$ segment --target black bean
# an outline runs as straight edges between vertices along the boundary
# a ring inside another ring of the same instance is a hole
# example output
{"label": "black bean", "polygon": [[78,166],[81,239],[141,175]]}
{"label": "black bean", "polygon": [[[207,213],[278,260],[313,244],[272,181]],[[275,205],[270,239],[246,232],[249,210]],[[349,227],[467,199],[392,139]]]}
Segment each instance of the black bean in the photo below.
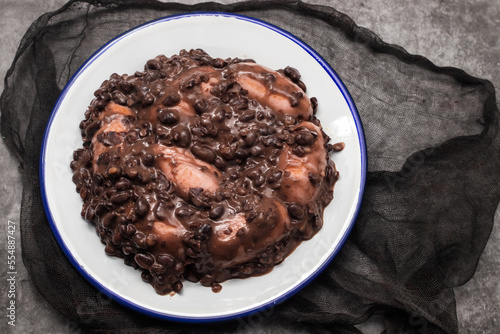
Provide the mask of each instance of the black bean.
{"label": "black bean", "polygon": [[76,161],[71,161],[70,166],[70,168],[74,171],[76,170],[78,166],[78,162]]}
{"label": "black bean", "polygon": [[130,197],[130,193],[126,192],[116,192],[111,196],[110,201],[114,204],[120,204],[126,202]]}
{"label": "black bean", "polygon": [[196,81],[198,81],[194,78],[190,78],[192,79],[186,80],[186,81],[182,83],[180,88],[183,90],[189,90],[196,86]]}
{"label": "black bean", "polygon": [[242,113],[242,114],[239,119],[242,122],[247,123],[245,122],[249,122],[254,119],[255,119],[256,113],[256,111],[252,109],[251,109]]}
{"label": "black bean", "polygon": [[212,233],[212,228],[210,224],[206,223],[199,227],[195,233],[194,238],[203,242],[208,240],[210,237]]}
{"label": "black bean", "polygon": [[108,91],[106,87],[101,87],[94,92],[94,96],[97,97],[101,95],[103,93],[108,92]]}
{"label": "black bean", "polygon": [[110,243],[107,243],[104,251],[105,251],[106,254],[112,255],[116,255],[119,251],[115,246]]}
{"label": "black bean", "polygon": [[[94,121],[87,125],[85,129],[85,134],[88,138],[92,138],[97,131],[98,131],[101,126],[101,122],[97,120],[94,120]],[[74,159],[77,160],[79,159]]]}
{"label": "black bean", "polygon": [[303,146],[295,146],[292,148],[292,152],[299,157],[304,157],[306,153],[306,152]]}
{"label": "black bean", "polygon": [[119,84],[119,88],[124,92],[127,93],[127,94],[132,92],[135,87],[134,85],[133,85],[129,82],[125,80],[121,80]]}
{"label": "black bean", "polygon": [[260,140],[263,145],[267,147],[274,143],[275,143],[275,138],[271,137],[261,137]]}
{"label": "black bean", "polygon": [[298,70],[292,67],[288,66],[284,69],[284,72],[285,76],[289,77],[292,81],[296,83],[300,80],[301,76]]}
{"label": "black bean", "polygon": [[174,264],[174,259],[171,255],[167,254],[160,254],[162,255],[158,255],[156,259],[156,262],[168,268],[172,267]]}
{"label": "black bean", "polygon": [[112,131],[108,132],[103,132],[97,135],[97,140],[107,146],[114,146],[120,144],[122,141],[122,135]]}
{"label": "black bean", "polygon": [[[101,203],[98,203],[95,209],[95,214],[98,216],[102,216],[102,215],[106,210],[106,205],[105,207],[104,203],[100,202]],[[114,216],[116,216],[116,214],[114,213],[111,214]]]}
{"label": "black bean", "polygon": [[206,55],[204,56],[203,56],[198,60],[204,65],[210,65],[212,60],[212,58],[210,56]]}
{"label": "black bean", "polygon": [[267,218],[265,213],[260,211],[252,211],[248,216],[247,218],[247,222],[252,223],[250,224],[260,225],[267,221]]}
{"label": "black bean", "polygon": [[155,261],[154,256],[150,254],[146,253],[141,253],[135,255],[134,259],[139,266],[145,269],[149,269],[153,264]]}
{"label": "black bean", "polygon": [[283,172],[278,170],[274,170],[273,172],[272,170],[267,179],[268,183],[273,184],[277,183],[281,178],[283,173]]}
{"label": "black bean", "polygon": [[147,61],[146,65],[146,69],[155,70],[160,70],[161,68],[161,64],[159,60],[155,59],[151,59]]}
{"label": "black bean", "polygon": [[311,173],[309,173],[308,178],[311,184],[316,185],[321,181],[321,176],[317,174]]}
{"label": "black bean", "polygon": [[121,234],[125,236],[127,236],[126,232],[127,228],[125,225],[120,225],[119,228],[120,235]]}
{"label": "black bean", "polygon": [[163,105],[168,107],[177,105],[180,101],[180,96],[177,94],[170,94],[162,101]]}
{"label": "black bean", "polygon": [[247,177],[251,180],[255,180],[259,175],[261,175],[259,171],[257,170],[252,170],[252,171],[248,173]]}
{"label": "black bean", "polygon": [[299,205],[295,203],[291,203],[287,208],[288,213],[294,218],[298,219],[302,219],[303,218],[305,213],[302,207]]}
{"label": "black bean", "polygon": [[244,139],[244,143],[246,147],[250,147],[254,145],[257,139],[257,133],[253,131],[247,134]]}
{"label": "black bean", "polygon": [[161,220],[165,220],[169,218],[169,211],[168,207],[165,202],[160,202],[157,207],[155,211],[157,218]]}
{"label": "black bean", "polygon": [[[248,99],[245,97],[240,97],[235,99],[230,103],[238,110],[243,110],[248,108]],[[255,117],[255,114],[254,115]]]}
{"label": "black bean", "polygon": [[224,109],[216,109],[216,110],[213,114],[211,118],[212,122],[217,123],[219,123],[225,120],[225,113]]}
{"label": "black bean", "polygon": [[259,175],[258,177],[253,180],[253,183],[255,187],[259,187],[263,185],[265,183],[266,179],[263,175]]}
{"label": "black bean", "polygon": [[134,235],[136,232],[136,227],[132,224],[128,224],[126,227],[126,235],[130,237]]}
{"label": "black bean", "polygon": [[158,79],[160,75],[159,71],[155,70],[149,70],[151,71],[147,71],[144,77],[143,76],[144,81],[149,83],[153,82],[157,79]]}
{"label": "black bean", "polygon": [[131,236],[136,232],[136,229],[134,225],[133,224],[129,224],[129,220],[125,214],[122,214],[118,216],[116,220],[117,222],[117,224],[126,226],[126,235],[130,237]]}
{"label": "black bean", "polygon": [[161,191],[167,191],[169,190],[171,186],[171,182],[162,174],[159,174],[158,178],[157,179],[157,189]]}
{"label": "black bean", "polygon": [[150,205],[146,198],[145,197],[141,197],[135,204],[135,214],[136,212],[137,216],[142,217],[146,216],[150,209]]}
{"label": "black bean", "polygon": [[121,105],[125,106],[127,103],[127,97],[122,93],[118,91],[114,91],[116,92],[113,92],[112,97],[113,101],[120,105]]}
{"label": "black bean", "polygon": [[168,269],[164,266],[158,263],[154,263],[151,267],[150,269],[153,274],[157,275],[165,273],[167,270]]}
{"label": "black bean", "polygon": [[235,152],[235,157],[239,159],[244,160],[249,157],[249,152],[246,150],[242,148],[237,148]]}
{"label": "black bean", "polygon": [[114,188],[107,188],[105,192],[105,195],[110,198],[112,195],[116,194],[117,190]]}
{"label": "black bean", "polygon": [[169,203],[172,199],[171,195],[168,192],[164,190],[165,191],[159,191],[157,195],[159,200],[163,201],[167,209],[172,209],[171,205],[173,204]]}
{"label": "black bean", "polygon": [[211,65],[215,68],[222,68],[226,66],[227,66],[227,62],[224,59],[220,58],[214,58],[213,60],[212,58]]}
{"label": "black bean", "polygon": [[183,125],[176,125],[172,130],[172,136],[174,143],[175,143],[180,147],[186,148],[187,147],[191,144],[191,134],[189,130],[190,129]]}
{"label": "black bean", "polygon": [[[134,234],[132,240],[136,243],[138,247],[143,249],[147,249],[147,240],[146,235],[142,232],[139,231]],[[154,260],[153,261],[154,263]]]}
{"label": "black bean", "polygon": [[107,102],[99,98],[95,100],[94,99],[93,104],[97,110],[104,110],[107,104]]}
{"label": "black bean", "polygon": [[313,114],[316,114],[318,105],[318,102],[316,97],[312,97],[310,100],[312,106],[313,112]]}
{"label": "black bean", "polygon": [[209,105],[207,101],[203,99],[200,99],[202,100],[198,100],[194,105],[194,108],[197,113],[200,114],[207,112],[209,109]]}
{"label": "black bean", "polygon": [[172,287],[172,291],[176,292],[177,293],[182,290],[183,285],[181,281],[176,281],[178,282],[173,283]]}
{"label": "black bean", "polygon": [[198,158],[209,163],[211,163],[215,161],[216,155],[213,149],[207,146],[196,143],[191,148],[192,153]]}
{"label": "black bean", "polygon": [[203,195],[203,188],[198,187],[196,188],[190,188],[188,194],[191,201],[194,205],[200,208],[204,208],[208,207],[206,200]]}
{"label": "black bean", "polygon": [[260,134],[264,136],[268,136],[273,134],[276,133],[276,129],[272,127],[267,126],[263,126],[259,128],[259,130]]}
{"label": "black bean", "polygon": [[262,146],[253,146],[250,150],[250,151],[252,155],[252,156],[256,157],[260,156],[263,152],[264,150]]}
{"label": "black bean", "polygon": [[211,119],[211,117],[202,117],[202,119],[200,122],[201,126],[202,126],[207,130],[206,133],[210,136],[215,138],[218,134],[218,130]]}
{"label": "black bean", "polygon": [[184,207],[180,207],[175,210],[175,212],[176,216],[181,217],[188,217],[194,214],[194,213],[191,209]]}
{"label": "black bean", "polygon": [[226,168],[227,164],[225,160],[222,157],[218,156],[215,158],[214,165],[214,166],[218,168],[220,170],[224,170]]}
{"label": "black bean", "polygon": [[208,134],[208,130],[206,128],[198,126],[194,126],[191,128],[191,132],[192,136],[197,137],[204,137]]}
{"label": "black bean", "polygon": [[269,83],[272,83],[276,81],[276,77],[275,75],[271,73],[267,73],[265,76],[265,80]]}
{"label": "black bean", "polygon": [[151,167],[153,164],[155,160],[155,156],[153,154],[149,153],[147,153],[143,158],[142,160],[143,164],[147,167]]}
{"label": "black bean", "polygon": [[115,76],[114,80],[112,80],[108,81],[107,88],[107,89],[109,92],[113,92],[117,89],[117,85],[116,80],[119,76],[119,75],[115,73],[111,76]]}
{"label": "black bean", "polygon": [[142,102],[142,106],[148,106],[152,105],[155,101],[155,99],[154,95],[150,93],[146,93]]}
{"label": "black bean", "polygon": [[303,92],[306,92],[307,90],[307,88],[304,82],[300,80],[295,84],[297,84],[299,88],[301,88]]}
{"label": "black bean", "polygon": [[106,228],[110,228],[110,227],[116,220],[116,214],[111,213],[106,215],[102,218],[101,219],[102,225]]}
{"label": "black bean", "polygon": [[149,91],[155,96],[160,96],[160,94],[164,95],[163,90],[165,86],[162,83],[157,81],[151,86]]}
{"label": "black bean", "polygon": [[276,165],[277,164],[280,153],[281,152],[280,149],[275,149],[273,150],[272,150],[270,155],[269,155],[267,159],[272,165]]}
{"label": "black bean", "polygon": [[139,90],[131,94],[132,100],[141,105],[144,100],[145,95],[143,91]]}
{"label": "black bean", "polygon": [[295,142],[300,145],[311,145],[316,139],[316,138],[310,131],[306,130],[299,130],[294,136]]}
{"label": "black bean", "polygon": [[179,115],[177,111],[172,109],[165,109],[161,108],[157,110],[157,117],[160,121],[161,122],[167,125],[172,125],[178,122],[179,120]]}
{"label": "black bean", "polygon": [[236,148],[235,146],[225,145],[227,144],[222,144],[219,149],[222,156],[224,158],[229,161],[229,160],[233,160],[235,156]]}
{"label": "black bean", "polygon": [[98,174],[95,174],[93,177],[93,179],[94,183],[98,186],[102,185],[103,181],[102,177]]}
{"label": "black bean", "polygon": [[219,218],[223,215],[225,211],[225,207],[222,205],[218,205],[216,206],[211,208],[211,209],[209,212],[209,217],[214,220]]}
{"label": "black bean", "polygon": [[153,281],[153,277],[152,276],[149,272],[145,271],[144,270],[141,274],[141,278],[144,282],[149,283],[151,283]]}
{"label": "black bean", "polygon": [[117,190],[122,191],[128,189],[132,186],[132,183],[127,179],[122,177],[115,183],[115,187]]}
{"label": "black bean", "polygon": [[203,286],[208,287],[209,287],[214,283],[215,279],[213,275],[204,275],[200,280],[200,282]]}
{"label": "black bean", "polygon": [[[158,284],[162,284],[163,285],[167,282],[166,278],[162,275],[158,275],[157,277],[156,275],[156,281]],[[169,287],[167,291],[171,292],[171,287]]]}
{"label": "black bean", "polygon": [[83,215],[85,219],[91,221],[95,216],[95,209],[91,206],[89,205],[83,213],[84,213]]}

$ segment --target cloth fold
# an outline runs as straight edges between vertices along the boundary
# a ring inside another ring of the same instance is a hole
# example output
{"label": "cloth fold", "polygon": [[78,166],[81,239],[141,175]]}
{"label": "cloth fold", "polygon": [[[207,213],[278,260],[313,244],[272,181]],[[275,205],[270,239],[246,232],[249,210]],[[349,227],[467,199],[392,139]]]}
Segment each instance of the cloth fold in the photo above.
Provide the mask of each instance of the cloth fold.
{"label": "cloth fold", "polygon": [[[34,22],[22,40],[11,68],[7,74],[5,88],[0,100],[2,134],[9,148],[21,161],[23,172],[23,194],[21,216],[23,261],[37,290],[60,312],[76,326],[98,333],[160,333],[270,330],[288,332],[322,332],[359,333],[355,326],[375,314],[383,315],[388,333],[454,333],[458,331],[453,287],[463,284],[471,278],[492,229],[494,213],[500,200],[500,153],[498,113],[493,85],[488,81],[470,76],[457,68],[439,68],[423,57],[408,54],[403,48],[385,43],[371,31],[357,26],[350,18],[332,8],[306,4],[299,1],[251,1],[227,5],[208,3],[194,5],[133,0],[83,0],[70,2],[58,11],[44,15]],[[220,11],[237,13],[261,19],[291,32],[315,49],[336,71],[350,92],[357,106],[364,126],[368,151],[369,171],[363,205],[355,226],[345,245],[329,267],[307,287],[280,305],[242,319],[209,325],[181,324],[150,318],[123,307],[93,288],[69,263],[55,241],[43,211],[38,174],[39,154],[45,126],[59,94],[71,76],[87,58],[108,40],[140,24],[160,17],[191,11]]]}

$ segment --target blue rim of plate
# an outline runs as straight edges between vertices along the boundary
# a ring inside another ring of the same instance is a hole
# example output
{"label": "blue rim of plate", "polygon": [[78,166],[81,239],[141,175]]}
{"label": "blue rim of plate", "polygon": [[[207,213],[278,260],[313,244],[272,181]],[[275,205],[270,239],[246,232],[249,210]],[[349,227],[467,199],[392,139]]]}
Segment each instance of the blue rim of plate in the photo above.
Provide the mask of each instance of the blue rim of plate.
{"label": "blue rim of plate", "polygon": [[[98,49],[92,56],[87,59],[73,75],[65,86],[54,106],[46,127],[41,148],[39,172],[43,206],[51,228],[56,239],[63,252],[70,262],[83,277],[96,288],[112,300],[137,312],[156,318],[186,323],[206,323],[227,321],[248,316],[268,309],[283,302],[306,286],[320,274],[332,261],[344,244],[351,231],[359,213],[365,188],[367,169],[367,158],[366,145],[363,128],[358,111],[347,89],[340,78],[328,63],[311,47],[294,35],[274,25],[264,21],[243,15],[223,12],[207,12],[197,11],[195,12],[168,16],[147,22],[117,36]],[[78,77],[101,55],[112,46],[122,39],[138,31],[160,23],[185,18],[206,16],[217,17],[227,17],[249,22],[266,28],[287,38],[298,45],[320,64],[337,86],[347,103],[355,124],[360,147],[361,161],[361,176],[356,207],[348,227],[345,231],[335,249],[321,265],[310,276],[303,280],[293,289],[280,295],[274,299],[252,308],[229,315],[209,317],[191,317],[170,315],[152,310],[134,303],[108,289],[82,269],[81,264],[75,259],[62,237],[56,225],[47,201],[45,182],[45,158],[48,139],[52,123],[67,93]]]}

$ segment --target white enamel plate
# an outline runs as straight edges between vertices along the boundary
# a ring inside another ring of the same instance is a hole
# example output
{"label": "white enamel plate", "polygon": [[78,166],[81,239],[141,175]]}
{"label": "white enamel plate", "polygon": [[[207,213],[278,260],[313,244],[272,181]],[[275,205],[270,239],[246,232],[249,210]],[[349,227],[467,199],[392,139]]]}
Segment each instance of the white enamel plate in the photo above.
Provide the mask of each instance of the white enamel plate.
{"label": "white enamel plate", "polygon": [[[366,152],[362,126],[355,106],[341,80],[328,64],[312,49],[293,35],[267,23],[252,18],[224,13],[194,13],[163,18],[138,27],[110,41],[91,57],[69,81],[58,100],[48,124],[42,148],[40,170],[42,192],[46,213],[57,241],[70,261],[84,277],[98,289],[114,300],[139,312],[164,319],[188,322],[206,322],[232,319],[270,308],[283,301],[312,281],[331,261],[344,243],[354,223],[361,203],[366,173]],[[215,293],[200,284],[185,282],[183,290],[179,294],[159,296],[150,285],[142,281],[139,272],[123,264],[123,260],[106,255],[93,226],[80,217],[82,201],[75,190],[70,165],[73,151],[82,144],[79,126],[85,111],[93,98],[93,93],[112,73],[129,74],[142,70],[146,61],[162,53],[169,57],[183,49],[202,48],[213,57],[252,58],[258,63],[273,69],[280,69],[291,65],[299,70],[307,87],[308,95],[317,97],[319,104],[317,115],[333,143],[344,141],[346,149],[332,156],[341,176],[334,189],[334,199],[324,212],[324,226],[312,240],[303,242],[286,260],[267,275],[224,282],[222,292]]]}

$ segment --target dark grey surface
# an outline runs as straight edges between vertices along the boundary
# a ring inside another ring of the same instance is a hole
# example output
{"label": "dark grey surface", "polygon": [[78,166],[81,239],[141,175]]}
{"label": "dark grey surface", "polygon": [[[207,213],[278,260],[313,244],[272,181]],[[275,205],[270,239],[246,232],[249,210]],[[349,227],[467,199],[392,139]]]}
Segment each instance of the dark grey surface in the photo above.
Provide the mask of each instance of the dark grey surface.
{"label": "dark grey surface", "polygon": [[[371,29],[387,42],[400,45],[411,53],[423,55],[438,65],[459,67],[472,75],[492,80],[498,95],[500,84],[500,1],[426,0],[416,0],[403,5],[398,0],[374,0],[370,1],[352,0],[347,3],[341,1],[309,0],[304,2],[329,5],[347,14],[359,25]],[[0,333],[79,333],[80,331],[55,311],[34,289],[22,265],[19,228],[19,221],[21,194],[21,177],[18,172],[18,163],[6,148],[3,139],[0,143],[0,166],[2,185],[0,196],[0,220],[4,237],[0,238],[2,253],[0,261],[0,307],[3,311],[0,322]],[[475,275],[467,284],[455,290],[460,333],[491,333],[500,332],[500,249],[500,230],[499,226],[500,212],[497,211],[493,232],[482,256]],[[0,0],[0,44],[2,48],[0,54],[0,77],[3,79],[12,61],[20,40],[32,21],[45,12],[57,9],[64,4],[66,0]],[[16,289],[16,328],[7,325],[6,309],[8,305],[7,264],[7,225],[8,219],[16,223],[16,254],[17,266]],[[380,333],[383,328],[377,319],[358,327],[367,333]],[[199,1],[183,1],[187,3],[196,3]],[[5,86],[1,80],[0,91]],[[226,4],[231,1],[218,1]]]}

